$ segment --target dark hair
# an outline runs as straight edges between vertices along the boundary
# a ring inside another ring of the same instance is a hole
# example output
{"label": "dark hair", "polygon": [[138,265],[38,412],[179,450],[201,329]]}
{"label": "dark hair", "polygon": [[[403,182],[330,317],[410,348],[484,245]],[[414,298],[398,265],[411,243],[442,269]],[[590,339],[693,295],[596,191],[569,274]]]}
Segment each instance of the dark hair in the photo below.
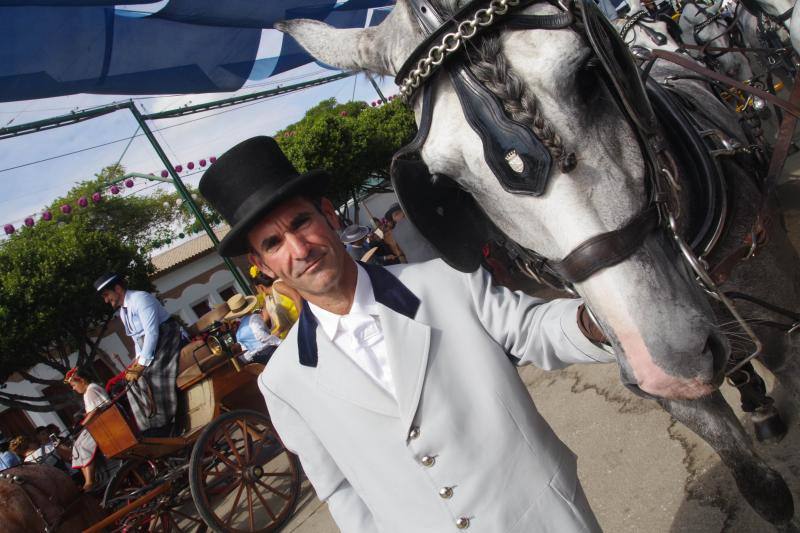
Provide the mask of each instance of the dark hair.
{"label": "dark hair", "polygon": [[35,433],[37,434],[43,431],[47,433],[48,429],[46,426],[38,426],[37,428],[36,426]]}
{"label": "dark hair", "polygon": [[80,367],[76,369],[75,374],[74,372],[73,377],[79,377],[88,384],[94,382],[94,375],[89,371],[87,367],[83,366],[85,367]]}

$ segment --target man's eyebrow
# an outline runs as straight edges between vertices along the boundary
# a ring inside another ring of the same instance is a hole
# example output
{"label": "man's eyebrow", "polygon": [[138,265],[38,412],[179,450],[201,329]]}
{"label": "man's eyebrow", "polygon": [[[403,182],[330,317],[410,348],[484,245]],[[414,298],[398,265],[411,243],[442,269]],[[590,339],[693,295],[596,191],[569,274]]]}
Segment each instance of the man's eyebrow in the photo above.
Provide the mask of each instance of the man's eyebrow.
{"label": "man's eyebrow", "polygon": [[[290,222],[289,226],[292,231],[297,229],[311,217],[314,213],[310,212],[302,212],[297,214]],[[279,243],[281,239],[280,235],[270,235],[263,240],[260,247],[264,250],[268,250]]]}
{"label": "man's eyebrow", "polygon": [[298,228],[310,218],[311,218],[312,214],[311,212],[301,212],[296,215],[290,222],[290,227],[293,231]]}
{"label": "man's eyebrow", "polygon": [[267,251],[279,243],[280,239],[278,235],[267,236],[262,242],[261,247],[262,250]]}

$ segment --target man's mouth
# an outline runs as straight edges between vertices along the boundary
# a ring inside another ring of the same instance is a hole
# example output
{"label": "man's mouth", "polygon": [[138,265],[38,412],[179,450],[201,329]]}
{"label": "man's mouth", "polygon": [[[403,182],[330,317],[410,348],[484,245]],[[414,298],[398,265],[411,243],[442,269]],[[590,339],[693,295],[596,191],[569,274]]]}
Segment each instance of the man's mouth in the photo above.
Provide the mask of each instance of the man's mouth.
{"label": "man's mouth", "polygon": [[315,259],[305,267],[298,277],[301,277],[307,273],[313,272],[315,268],[321,261],[324,255],[320,253],[320,256]]}

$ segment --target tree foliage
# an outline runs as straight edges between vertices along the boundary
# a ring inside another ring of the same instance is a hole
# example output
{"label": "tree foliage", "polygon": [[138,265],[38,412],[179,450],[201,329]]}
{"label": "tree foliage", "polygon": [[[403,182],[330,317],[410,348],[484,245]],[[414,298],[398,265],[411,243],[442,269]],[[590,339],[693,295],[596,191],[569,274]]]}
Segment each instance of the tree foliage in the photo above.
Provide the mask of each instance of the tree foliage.
{"label": "tree foliage", "polygon": [[339,104],[333,98],[321,102],[307,112],[303,119],[276,134],[276,139],[286,155],[300,172],[321,168],[332,173],[333,182],[328,195],[338,204],[356,197],[365,190],[386,180],[389,176],[389,167],[393,153],[412,139],[416,131],[413,113],[397,99],[378,107],[369,107],[365,102],[351,102]]}
{"label": "tree foliage", "polygon": [[[113,195],[107,192],[110,184],[118,182],[125,172],[121,166],[113,165],[104,169],[92,179],[78,184],[64,196],[53,201],[47,208],[54,215],[51,221],[39,221],[32,227],[23,227],[0,244],[0,355],[0,382],[7,380],[12,373],[19,372],[28,380],[51,385],[59,380],[43,380],[27,373],[30,368],[42,363],[62,374],[70,368],[69,356],[77,352],[79,366],[94,359],[113,313],[92,288],[93,281],[102,273],[110,270],[125,274],[132,289],[153,290],[149,277],[154,270],[148,256],[151,250],[169,242],[177,231],[190,232],[199,225],[185,203],[178,202],[178,194],[172,191],[155,191],[148,195]],[[29,410],[49,411],[58,405],[33,398],[9,394],[0,390],[0,403]],[[217,216],[197,194],[201,209],[214,221]],[[92,201],[92,193],[105,191],[98,203]],[[71,213],[62,213],[61,205],[71,205]],[[89,204],[80,208],[78,201],[82,196]]]}
{"label": "tree foliage", "polygon": [[[115,184],[123,190],[127,187],[120,181],[125,174],[125,168],[118,164],[106,167],[92,179],[78,183],[65,195],[54,200],[47,208],[53,215],[55,221],[62,222],[80,221],[97,231],[106,231],[118,236],[124,242],[135,245],[143,251],[148,252],[171,242],[179,234],[193,234],[204,230],[188,206],[171,186],[168,190],[157,189],[145,195],[114,195],[108,192],[111,185]],[[221,218],[194,189],[189,188],[195,202],[211,225],[220,224]],[[97,203],[92,202],[92,194],[102,191],[101,201]],[[73,208],[69,214],[62,213],[60,207],[68,203]],[[82,209],[77,203],[83,197],[91,206]]]}

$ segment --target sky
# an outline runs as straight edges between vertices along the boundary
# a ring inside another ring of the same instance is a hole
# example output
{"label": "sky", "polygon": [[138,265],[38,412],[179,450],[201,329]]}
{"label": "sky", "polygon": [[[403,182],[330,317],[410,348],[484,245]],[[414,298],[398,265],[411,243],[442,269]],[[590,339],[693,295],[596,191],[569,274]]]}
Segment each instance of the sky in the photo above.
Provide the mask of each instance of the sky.
{"label": "sky", "polygon": [[[12,138],[0,140],[0,226],[11,223],[17,229],[29,215],[38,220],[43,207],[65,193],[76,183],[91,178],[104,167],[119,162],[130,172],[159,174],[165,168],[147,140],[137,129],[137,124],[129,111],[123,110],[72,125]],[[345,79],[291,93],[231,107],[169,119],[150,121],[149,126],[174,166],[219,155],[242,140],[257,135],[270,135],[303,117],[306,111],[322,100],[333,97],[340,102],[359,100],[370,102],[378,99],[378,95],[363,73]],[[333,75],[339,72],[313,63],[261,81],[248,82],[243,89],[233,93],[147,96],[79,94],[53,98],[0,103],[0,127],[24,124],[118,101],[133,99],[142,113],[150,113],[242,95]],[[145,194],[160,185],[137,179],[134,189],[124,189],[124,194]],[[397,89],[392,78],[375,79],[386,96],[397,94]],[[188,184],[196,185],[202,175],[197,165],[194,174],[184,171],[181,175]]]}

